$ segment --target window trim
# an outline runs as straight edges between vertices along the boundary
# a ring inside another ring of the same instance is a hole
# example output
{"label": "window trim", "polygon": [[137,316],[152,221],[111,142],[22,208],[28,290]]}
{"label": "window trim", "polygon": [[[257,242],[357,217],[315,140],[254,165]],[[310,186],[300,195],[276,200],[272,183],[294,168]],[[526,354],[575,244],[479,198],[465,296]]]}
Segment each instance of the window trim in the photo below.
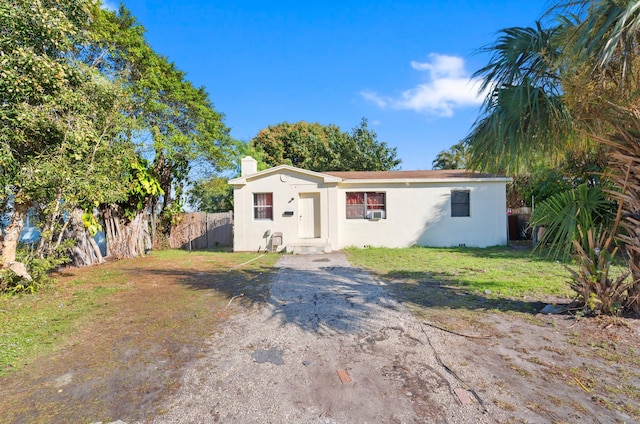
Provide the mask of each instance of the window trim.
{"label": "window trim", "polygon": [[[459,190],[451,190],[451,197],[450,201],[451,215],[452,218],[461,218],[470,217],[471,208],[470,207],[470,190],[466,189]],[[454,193],[466,194],[466,202],[454,202]],[[466,214],[460,214],[459,207],[460,209],[460,205],[466,205]],[[454,207],[455,204],[458,208]]]}
{"label": "window trim", "polygon": [[[365,220],[370,220],[387,219],[387,192],[379,191],[347,191],[345,194],[345,218],[348,220],[356,220],[360,219]],[[377,197],[382,196],[382,204],[377,203],[374,205],[368,203],[369,195],[374,195]],[[362,203],[349,203],[349,195],[362,195]],[[373,211],[382,211],[382,218],[372,218]],[[350,208],[352,212],[350,214]]]}
{"label": "window trim", "polygon": [[[274,217],[274,211],[273,192],[260,192],[256,193],[253,193],[253,219],[259,221],[273,221]],[[263,205],[258,205],[258,200],[260,195],[266,195],[267,203]],[[260,213],[258,212],[263,209],[266,213],[267,217],[259,217]]]}

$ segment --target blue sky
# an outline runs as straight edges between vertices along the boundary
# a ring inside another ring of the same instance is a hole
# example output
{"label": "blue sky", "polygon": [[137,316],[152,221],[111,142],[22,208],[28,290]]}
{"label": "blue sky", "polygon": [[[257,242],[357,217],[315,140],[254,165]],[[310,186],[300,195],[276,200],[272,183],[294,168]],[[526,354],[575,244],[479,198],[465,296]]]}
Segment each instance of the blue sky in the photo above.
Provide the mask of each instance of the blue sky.
{"label": "blue sky", "polygon": [[[429,169],[437,153],[455,144],[467,134],[478,113],[480,99],[470,75],[487,62],[487,55],[476,54],[479,48],[495,40],[497,31],[504,27],[532,25],[550,3],[544,0],[516,1],[498,0],[394,1],[278,1],[125,0],[125,4],[147,30],[146,37],[155,50],[175,63],[196,86],[205,86],[218,112],[223,112],[233,137],[247,142],[262,128],[282,122],[304,121],[338,125],[343,130],[351,130],[365,116],[379,139],[398,149],[402,169]],[[115,1],[106,1],[107,6],[115,5]]]}

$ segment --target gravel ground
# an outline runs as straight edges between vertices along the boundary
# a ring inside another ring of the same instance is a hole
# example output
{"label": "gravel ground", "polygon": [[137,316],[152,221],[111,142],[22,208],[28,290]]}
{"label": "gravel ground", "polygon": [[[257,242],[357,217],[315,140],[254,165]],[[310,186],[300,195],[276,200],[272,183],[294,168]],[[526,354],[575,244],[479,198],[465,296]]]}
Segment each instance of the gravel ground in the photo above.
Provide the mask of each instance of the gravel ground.
{"label": "gravel ground", "polygon": [[445,352],[435,353],[428,339],[429,329],[424,328],[407,310],[388,295],[383,283],[362,270],[351,267],[342,253],[335,254],[283,256],[277,264],[279,269],[271,289],[271,301],[247,314],[232,315],[222,333],[213,338],[206,356],[187,372],[182,389],[165,404],[166,414],[156,417],[154,423],[236,422],[241,423],[410,423],[417,422],[440,423],[478,423],[494,421],[470,390],[443,366]]}

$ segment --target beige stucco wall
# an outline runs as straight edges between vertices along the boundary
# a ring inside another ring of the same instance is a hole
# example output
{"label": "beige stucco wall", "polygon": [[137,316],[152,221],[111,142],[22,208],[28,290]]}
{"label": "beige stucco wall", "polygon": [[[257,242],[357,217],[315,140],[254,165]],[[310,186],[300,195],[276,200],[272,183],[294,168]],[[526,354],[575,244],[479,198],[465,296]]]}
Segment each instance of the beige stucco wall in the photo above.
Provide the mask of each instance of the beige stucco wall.
{"label": "beige stucco wall", "polygon": [[[483,247],[507,244],[507,226],[505,182],[449,182],[445,183],[377,184],[341,185],[338,191],[339,248],[372,246],[407,247],[414,245],[448,247],[463,244],[469,247]],[[346,219],[346,195],[347,191],[374,191],[386,193],[386,219],[377,220],[355,219]],[[452,190],[470,190],[470,217],[451,217],[450,195]]]}

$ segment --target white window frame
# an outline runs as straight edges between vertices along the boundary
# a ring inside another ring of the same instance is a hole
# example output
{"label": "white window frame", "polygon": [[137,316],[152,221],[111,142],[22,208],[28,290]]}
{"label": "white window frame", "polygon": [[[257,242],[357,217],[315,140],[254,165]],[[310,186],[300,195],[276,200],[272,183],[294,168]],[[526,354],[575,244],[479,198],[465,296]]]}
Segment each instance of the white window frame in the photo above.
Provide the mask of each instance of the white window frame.
{"label": "white window frame", "polygon": [[[451,207],[451,217],[456,218],[461,218],[470,217],[471,208],[470,202],[471,204],[470,190],[451,190],[451,199],[450,203]],[[456,194],[466,194],[466,202],[454,202],[454,198]],[[460,214],[460,211],[458,209],[461,207],[458,205],[466,205],[466,214]]]}
{"label": "white window frame", "polygon": [[[254,220],[262,220],[260,221],[268,220],[273,221],[274,212],[273,207],[273,192],[261,192],[259,193],[253,193],[253,214]],[[259,204],[259,200],[261,196],[266,196],[265,199],[270,200],[271,203]],[[262,217],[263,212],[260,211],[264,211],[267,217]],[[270,214],[266,213],[270,210]]]}

